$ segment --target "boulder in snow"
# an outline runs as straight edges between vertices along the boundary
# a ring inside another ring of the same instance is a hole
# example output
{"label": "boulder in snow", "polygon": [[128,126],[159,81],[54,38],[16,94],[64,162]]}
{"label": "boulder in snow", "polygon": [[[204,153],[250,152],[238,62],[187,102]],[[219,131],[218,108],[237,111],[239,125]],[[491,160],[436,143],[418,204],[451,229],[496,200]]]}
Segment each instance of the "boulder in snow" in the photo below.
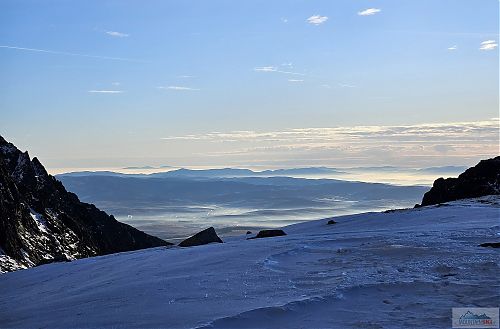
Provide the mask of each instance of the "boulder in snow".
{"label": "boulder in snow", "polygon": [[249,239],[264,238],[280,236],[283,236],[287,234],[282,230],[280,229],[273,229],[271,230],[262,230],[254,237],[249,238]]}
{"label": "boulder in snow", "polygon": [[188,247],[208,244],[211,243],[223,243],[223,242],[218,236],[214,228],[210,227],[186,239],[179,244],[180,247]]}

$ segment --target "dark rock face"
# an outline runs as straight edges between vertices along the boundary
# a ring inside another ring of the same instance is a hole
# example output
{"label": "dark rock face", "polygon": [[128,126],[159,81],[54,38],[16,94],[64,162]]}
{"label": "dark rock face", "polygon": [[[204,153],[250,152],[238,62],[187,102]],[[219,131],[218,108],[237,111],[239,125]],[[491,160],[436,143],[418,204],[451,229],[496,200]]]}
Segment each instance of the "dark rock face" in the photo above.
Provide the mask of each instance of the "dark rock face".
{"label": "dark rock face", "polygon": [[327,225],[333,225],[338,223],[334,220],[329,220],[327,223]]}
{"label": "dark rock face", "polygon": [[223,242],[218,236],[214,228],[210,227],[194,235],[183,241],[178,245],[181,247],[188,247],[208,244],[211,243],[223,243]]}
{"label": "dark rock face", "polygon": [[265,238],[281,236],[285,236],[286,234],[283,230],[277,229],[273,229],[275,230],[262,230],[254,237],[248,239],[250,239]]}
{"label": "dark rock face", "polygon": [[170,243],[144,233],[128,225],[119,222],[93,205],[80,202],[76,195],[67,191],[62,184],[52,176],[48,174],[36,157],[31,160],[27,152],[22,152],[0,136],[0,273],[57,261],[66,261],[80,258],[153,247],[170,245]]}
{"label": "dark rock face", "polygon": [[468,169],[456,178],[440,178],[435,181],[432,188],[424,195],[421,206],[427,206],[462,199],[479,197],[489,195],[496,195],[500,194],[500,156],[494,158],[480,161],[476,166]]}

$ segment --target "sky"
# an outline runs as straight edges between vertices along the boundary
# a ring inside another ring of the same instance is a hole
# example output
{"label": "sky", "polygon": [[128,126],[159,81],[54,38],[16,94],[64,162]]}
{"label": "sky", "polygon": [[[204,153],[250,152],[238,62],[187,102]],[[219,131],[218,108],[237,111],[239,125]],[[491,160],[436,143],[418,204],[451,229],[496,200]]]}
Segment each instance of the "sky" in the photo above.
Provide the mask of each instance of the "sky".
{"label": "sky", "polygon": [[50,172],[95,168],[117,168],[127,166],[146,166],[276,168],[315,166],[343,167],[388,165],[417,168],[448,165],[474,165],[478,160],[499,155],[499,54],[499,0],[344,0],[232,1],[228,0],[70,1],[0,0],[0,134],[44,163]]}

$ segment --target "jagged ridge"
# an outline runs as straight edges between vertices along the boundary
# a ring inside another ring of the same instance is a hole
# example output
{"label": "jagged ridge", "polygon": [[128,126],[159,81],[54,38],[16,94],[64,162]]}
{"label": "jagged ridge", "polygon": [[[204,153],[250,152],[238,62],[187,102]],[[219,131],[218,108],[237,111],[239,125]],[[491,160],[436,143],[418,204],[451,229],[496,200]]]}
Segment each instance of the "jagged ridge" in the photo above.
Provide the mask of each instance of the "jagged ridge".
{"label": "jagged ridge", "polygon": [[119,222],[113,217],[98,209],[94,205],[80,202],[76,195],[67,191],[61,183],[47,172],[37,158],[30,159],[28,152],[22,152],[13,145],[0,136],[0,272],[10,271],[56,261],[66,261],[80,258],[153,247],[170,245],[170,243],[144,233],[128,225]]}

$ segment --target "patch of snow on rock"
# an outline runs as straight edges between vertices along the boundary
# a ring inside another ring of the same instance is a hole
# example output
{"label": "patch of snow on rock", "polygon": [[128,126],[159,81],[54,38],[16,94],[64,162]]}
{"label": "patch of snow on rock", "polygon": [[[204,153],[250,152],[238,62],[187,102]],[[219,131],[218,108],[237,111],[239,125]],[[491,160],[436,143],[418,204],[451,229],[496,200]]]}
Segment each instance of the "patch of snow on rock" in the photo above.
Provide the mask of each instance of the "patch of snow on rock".
{"label": "patch of snow on rock", "polygon": [[32,218],[35,222],[39,230],[44,233],[48,233],[48,229],[47,224],[45,220],[42,215],[30,208],[30,214]]}

